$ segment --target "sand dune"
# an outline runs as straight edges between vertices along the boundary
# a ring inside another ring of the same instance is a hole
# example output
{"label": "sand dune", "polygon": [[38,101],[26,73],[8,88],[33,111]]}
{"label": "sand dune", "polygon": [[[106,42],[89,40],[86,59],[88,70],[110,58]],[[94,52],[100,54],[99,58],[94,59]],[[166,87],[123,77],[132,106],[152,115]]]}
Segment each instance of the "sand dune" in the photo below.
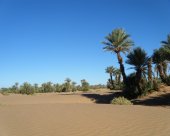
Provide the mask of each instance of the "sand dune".
{"label": "sand dune", "polygon": [[1,96],[0,99],[1,106],[0,107],[0,136],[168,136],[170,133],[170,109],[166,108],[159,107],[135,106],[118,106],[102,104],[95,104],[89,99],[80,95],[69,95],[47,94],[41,94],[43,95],[27,96],[15,95],[5,96]]}

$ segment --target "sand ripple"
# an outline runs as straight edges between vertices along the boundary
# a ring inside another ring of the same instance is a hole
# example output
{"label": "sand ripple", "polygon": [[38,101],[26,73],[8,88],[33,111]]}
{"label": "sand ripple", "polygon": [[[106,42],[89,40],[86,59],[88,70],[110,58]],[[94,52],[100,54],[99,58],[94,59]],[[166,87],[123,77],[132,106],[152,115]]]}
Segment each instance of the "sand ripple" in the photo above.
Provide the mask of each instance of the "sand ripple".
{"label": "sand ripple", "polygon": [[50,94],[49,95],[35,96],[2,96],[0,99],[0,103],[4,103],[0,107],[0,136],[168,136],[170,133],[170,109],[158,107],[132,106],[119,106],[99,104],[94,104],[87,98],[83,97],[79,95],[68,95],[66,96]]}

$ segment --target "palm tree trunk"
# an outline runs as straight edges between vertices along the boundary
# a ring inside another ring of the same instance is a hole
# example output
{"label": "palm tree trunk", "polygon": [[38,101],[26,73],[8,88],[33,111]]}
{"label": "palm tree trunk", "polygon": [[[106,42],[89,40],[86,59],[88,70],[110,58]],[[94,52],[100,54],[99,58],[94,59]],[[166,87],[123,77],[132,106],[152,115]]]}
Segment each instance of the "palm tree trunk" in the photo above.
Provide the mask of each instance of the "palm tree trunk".
{"label": "palm tree trunk", "polygon": [[120,67],[120,68],[122,75],[123,79],[123,83],[126,84],[126,74],[124,69],[123,60],[120,54],[121,53],[117,53],[117,57]]}
{"label": "palm tree trunk", "polygon": [[163,69],[161,64],[159,64],[158,67],[159,74],[162,81],[164,82],[165,80],[165,76],[163,72]]}
{"label": "palm tree trunk", "polygon": [[168,63],[164,62],[162,64],[164,76],[167,77],[167,64]]}
{"label": "palm tree trunk", "polygon": [[140,96],[142,94],[142,90],[140,84],[140,83],[142,76],[142,72],[139,68],[136,73],[136,83],[139,93]]}
{"label": "palm tree trunk", "polygon": [[118,85],[120,85],[120,84],[121,80],[120,82],[121,78],[121,74],[119,74],[118,77]]}
{"label": "palm tree trunk", "polygon": [[151,57],[148,61],[148,81],[152,81],[152,59]]}
{"label": "palm tree trunk", "polygon": [[115,78],[116,81],[114,82],[118,83],[118,75],[116,73]]}
{"label": "palm tree trunk", "polygon": [[112,73],[110,73],[110,81],[113,89],[114,83],[113,82]]}

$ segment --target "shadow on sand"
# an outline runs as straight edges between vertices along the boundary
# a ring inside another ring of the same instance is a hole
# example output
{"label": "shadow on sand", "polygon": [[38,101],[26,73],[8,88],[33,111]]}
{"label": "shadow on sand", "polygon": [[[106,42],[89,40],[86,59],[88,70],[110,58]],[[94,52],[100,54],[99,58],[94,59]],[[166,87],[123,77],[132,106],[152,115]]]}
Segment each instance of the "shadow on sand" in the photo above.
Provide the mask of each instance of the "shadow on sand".
{"label": "shadow on sand", "polygon": [[144,99],[139,100],[141,99],[138,99],[132,101],[135,105],[139,105],[154,106],[170,106],[170,93],[166,93],[168,94],[163,94],[159,96],[151,97]]}
{"label": "shadow on sand", "polygon": [[[133,105],[138,105],[153,106],[168,106],[169,108],[170,104],[170,93],[165,93],[167,94],[163,94],[159,96],[144,98],[146,99],[135,99],[131,101],[135,104]],[[117,97],[122,96],[122,92],[110,92],[106,94],[97,94],[93,93],[81,94],[83,96],[89,98],[94,101],[96,102],[94,103],[103,104],[110,104],[111,100]]]}
{"label": "shadow on sand", "polygon": [[94,101],[96,102],[94,103],[103,104],[110,104],[111,100],[116,97],[118,97],[122,95],[122,92],[110,92],[106,94],[101,94],[89,93],[85,94],[87,93],[83,94],[80,94],[83,96],[89,98]]}

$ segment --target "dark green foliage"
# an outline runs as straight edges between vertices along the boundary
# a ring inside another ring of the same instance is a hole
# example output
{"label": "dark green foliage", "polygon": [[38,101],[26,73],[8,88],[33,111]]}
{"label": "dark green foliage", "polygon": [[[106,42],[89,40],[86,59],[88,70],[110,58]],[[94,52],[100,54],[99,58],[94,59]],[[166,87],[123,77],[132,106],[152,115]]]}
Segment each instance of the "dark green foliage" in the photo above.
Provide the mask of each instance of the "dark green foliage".
{"label": "dark green foliage", "polygon": [[[144,78],[146,73],[147,67],[148,62],[149,58],[147,55],[147,54],[144,50],[139,47],[137,48],[136,48],[127,55],[127,59],[126,63],[127,63],[133,66],[132,68],[135,69],[136,72],[134,77],[133,77],[134,79],[133,84],[135,84],[134,91],[132,92],[136,92],[133,94],[141,95],[146,94],[146,89],[145,89],[147,86],[147,82]],[[128,86],[130,85],[126,85],[126,87]],[[136,88],[137,86],[137,90]]]}
{"label": "dark green foliage", "polygon": [[141,70],[143,70],[147,65],[147,64],[149,57],[148,57],[146,52],[142,49],[139,47],[136,48],[132,50],[134,51],[131,51],[127,56],[127,58],[126,63],[132,65],[133,66],[135,67],[133,67],[136,71],[140,69]]}
{"label": "dark green foliage", "polygon": [[139,94],[139,93],[136,83],[136,75],[137,74],[133,73],[128,76],[127,77],[127,84],[125,86],[124,92],[126,97],[129,98],[136,98]]}

